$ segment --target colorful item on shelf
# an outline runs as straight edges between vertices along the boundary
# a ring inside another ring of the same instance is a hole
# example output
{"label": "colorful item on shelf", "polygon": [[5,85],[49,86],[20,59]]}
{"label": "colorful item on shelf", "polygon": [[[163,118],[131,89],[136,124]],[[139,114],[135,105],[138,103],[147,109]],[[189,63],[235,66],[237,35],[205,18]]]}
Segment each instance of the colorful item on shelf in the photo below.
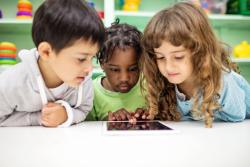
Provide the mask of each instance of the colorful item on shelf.
{"label": "colorful item on shelf", "polygon": [[104,11],[98,11],[98,14],[100,18],[104,19]]}
{"label": "colorful item on shelf", "polygon": [[139,9],[139,7],[141,0],[126,0],[124,1],[123,10],[128,11],[138,11]]}
{"label": "colorful item on shelf", "polygon": [[2,11],[0,9],[0,18],[4,17],[2,15]]}
{"label": "colorful item on shelf", "polygon": [[247,41],[242,41],[240,44],[235,46],[233,52],[234,52],[234,56],[240,58],[250,58],[250,46]]}
{"label": "colorful item on shelf", "polygon": [[92,7],[95,8],[95,4],[96,3],[92,2],[87,1],[87,4]]}
{"label": "colorful item on shelf", "polygon": [[248,0],[228,0],[227,5],[227,14],[235,14],[250,15],[250,1]]}
{"label": "colorful item on shelf", "polygon": [[19,0],[18,3],[17,7],[18,9],[18,13],[17,11],[16,18],[19,19],[31,19],[32,17],[32,3],[28,0]]}
{"label": "colorful item on shelf", "polygon": [[116,2],[115,0],[116,5],[120,11],[121,9],[122,11],[124,4],[124,0],[117,0]]}
{"label": "colorful item on shelf", "polygon": [[203,8],[204,11],[208,14],[225,14],[226,12],[227,0],[189,0],[187,1],[191,2],[196,5],[202,8]]}
{"label": "colorful item on shelf", "polygon": [[240,13],[244,15],[250,15],[250,1],[248,0],[240,0]]}
{"label": "colorful item on shelf", "polygon": [[16,60],[16,48],[15,44],[8,42],[1,42],[0,45],[0,65],[7,64],[12,65],[17,63]]}
{"label": "colorful item on shelf", "polygon": [[[96,9],[95,9],[97,12],[99,16],[99,17],[103,19],[104,17],[104,11],[99,11]],[[91,1],[87,1],[88,5],[94,8],[95,8],[95,3]]]}

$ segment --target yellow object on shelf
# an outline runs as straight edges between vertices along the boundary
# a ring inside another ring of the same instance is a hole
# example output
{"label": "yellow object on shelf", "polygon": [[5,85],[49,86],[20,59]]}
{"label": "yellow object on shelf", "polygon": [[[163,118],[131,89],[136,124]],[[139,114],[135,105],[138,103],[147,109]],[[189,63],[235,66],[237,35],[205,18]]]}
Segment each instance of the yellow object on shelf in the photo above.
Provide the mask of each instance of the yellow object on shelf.
{"label": "yellow object on shelf", "polygon": [[139,9],[140,1],[142,0],[125,0],[124,7],[123,5],[123,10],[128,11],[138,11]]}
{"label": "yellow object on shelf", "polygon": [[31,19],[32,17],[32,3],[28,0],[19,0],[17,5],[18,11],[16,14],[16,18],[19,19]]}
{"label": "yellow object on shelf", "polygon": [[13,65],[17,63],[16,60],[16,45],[14,43],[8,42],[0,42],[0,65]]}
{"label": "yellow object on shelf", "polygon": [[235,46],[233,52],[234,52],[234,56],[240,58],[250,58],[250,46],[247,41],[242,41],[240,44]]}

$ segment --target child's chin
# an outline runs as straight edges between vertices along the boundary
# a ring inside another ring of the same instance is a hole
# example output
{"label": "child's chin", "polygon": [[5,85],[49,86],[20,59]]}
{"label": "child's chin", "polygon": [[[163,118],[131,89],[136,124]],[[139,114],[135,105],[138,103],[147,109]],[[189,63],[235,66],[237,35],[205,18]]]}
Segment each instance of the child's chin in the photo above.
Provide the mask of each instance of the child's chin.
{"label": "child's chin", "polygon": [[128,89],[126,90],[119,90],[120,93],[127,93],[132,89]]}
{"label": "child's chin", "polygon": [[79,85],[81,84],[81,82],[77,83],[79,82],[73,82],[75,83],[70,82],[72,83],[65,83],[70,87],[76,88],[80,86]]}

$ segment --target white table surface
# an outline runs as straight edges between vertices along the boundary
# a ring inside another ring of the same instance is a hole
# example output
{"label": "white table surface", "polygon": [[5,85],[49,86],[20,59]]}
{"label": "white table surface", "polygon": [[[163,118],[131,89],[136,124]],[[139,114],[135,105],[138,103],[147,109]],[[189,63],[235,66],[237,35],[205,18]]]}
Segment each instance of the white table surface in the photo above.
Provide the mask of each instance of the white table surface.
{"label": "white table surface", "polygon": [[180,131],[180,133],[174,134],[154,135],[110,136],[103,134],[102,122],[84,122],[78,125],[67,128],[22,127],[0,128],[0,167],[88,167],[92,166],[123,167],[183,167],[187,166],[194,167],[250,167],[250,119],[240,123],[214,123],[212,130],[205,128],[203,122],[164,122],[168,125]]}

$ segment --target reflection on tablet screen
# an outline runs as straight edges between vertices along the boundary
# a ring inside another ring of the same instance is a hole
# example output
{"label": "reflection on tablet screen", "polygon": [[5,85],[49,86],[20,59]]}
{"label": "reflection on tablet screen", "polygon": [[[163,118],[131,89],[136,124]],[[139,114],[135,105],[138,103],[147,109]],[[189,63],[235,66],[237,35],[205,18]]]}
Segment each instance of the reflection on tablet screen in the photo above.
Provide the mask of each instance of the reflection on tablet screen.
{"label": "reflection on tablet screen", "polygon": [[113,121],[115,122],[107,122],[107,130],[113,131],[118,130],[174,130],[157,121],[139,121],[135,123],[123,122],[117,121]]}

